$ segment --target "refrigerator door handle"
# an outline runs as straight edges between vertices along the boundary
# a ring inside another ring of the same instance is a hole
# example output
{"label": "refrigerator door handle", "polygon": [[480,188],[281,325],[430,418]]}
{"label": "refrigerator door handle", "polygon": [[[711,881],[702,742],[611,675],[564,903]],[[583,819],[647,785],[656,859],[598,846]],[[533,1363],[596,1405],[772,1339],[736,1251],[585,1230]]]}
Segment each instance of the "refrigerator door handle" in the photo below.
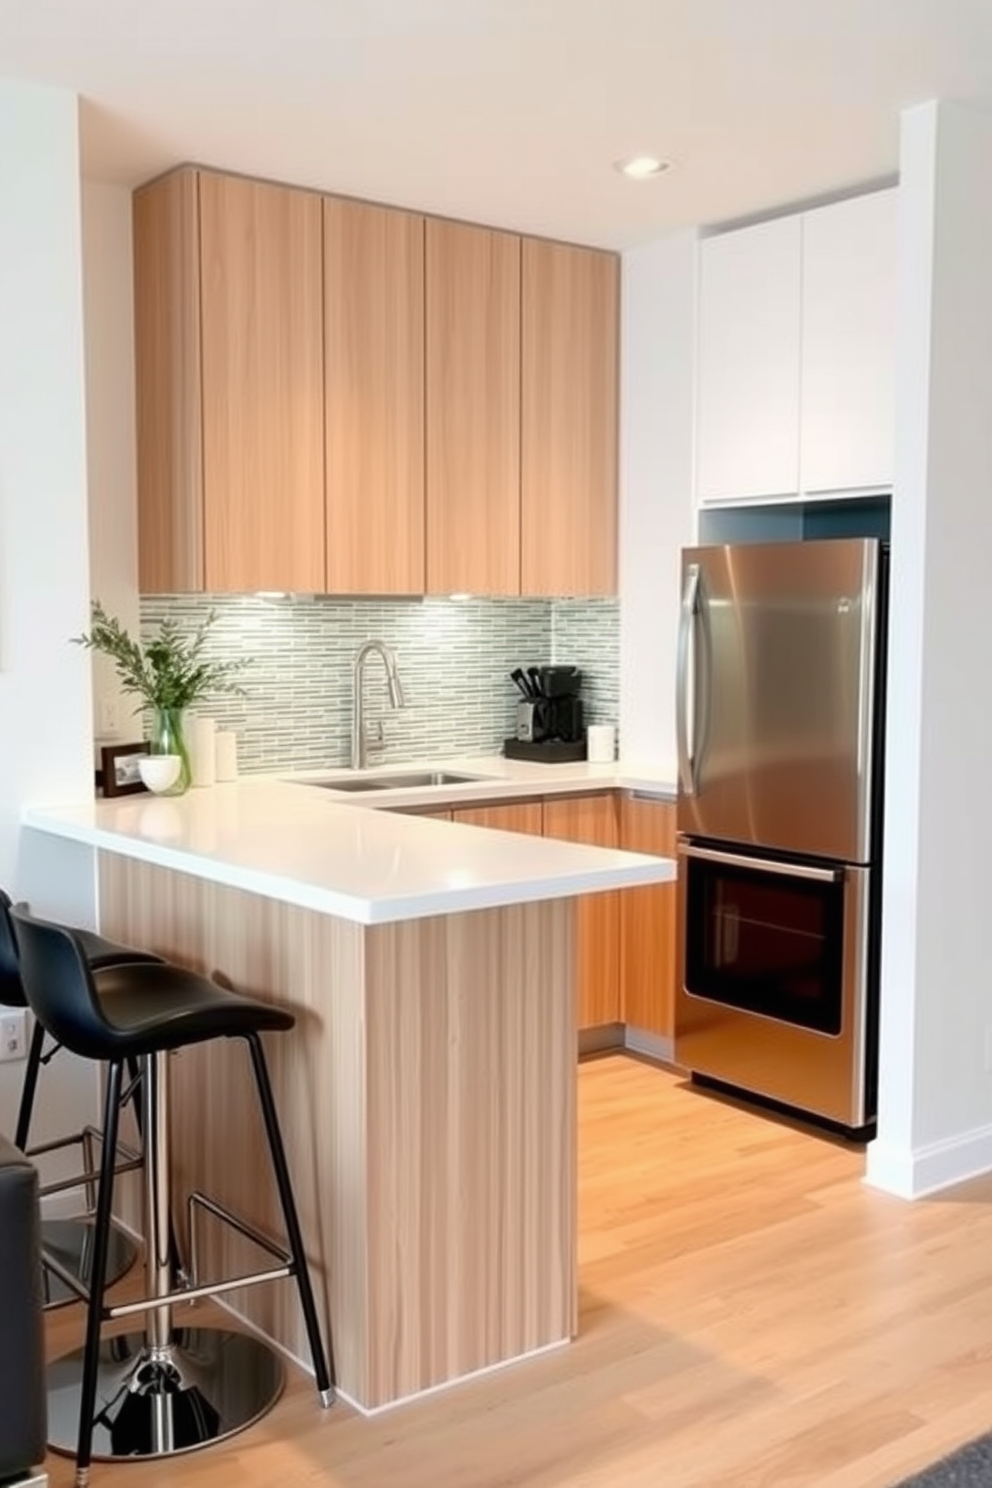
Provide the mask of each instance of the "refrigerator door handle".
{"label": "refrigerator door handle", "polygon": [[676,731],[680,795],[688,797],[697,795],[696,757],[690,750],[688,725],[690,654],[690,645],[698,604],[700,580],[700,565],[691,564],[686,567],[680,614],[677,650],[676,689]]}

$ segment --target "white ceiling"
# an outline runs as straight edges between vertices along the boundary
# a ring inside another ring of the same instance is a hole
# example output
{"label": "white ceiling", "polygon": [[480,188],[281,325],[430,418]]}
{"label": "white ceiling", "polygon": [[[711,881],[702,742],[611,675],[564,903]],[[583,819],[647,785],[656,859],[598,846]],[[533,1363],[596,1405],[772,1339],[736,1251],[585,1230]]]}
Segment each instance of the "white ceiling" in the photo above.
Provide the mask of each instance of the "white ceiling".
{"label": "white ceiling", "polygon": [[[196,162],[619,249],[691,224],[726,221],[891,176],[897,168],[899,110],[934,96],[992,106],[992,0],[163,0],[0,0],[0,76],[55,84],[82,94],[85,175],[133,185],[183,160]],[[666,176],[632,184],[612,170],[614,160],[645,150],[674,162]]]}

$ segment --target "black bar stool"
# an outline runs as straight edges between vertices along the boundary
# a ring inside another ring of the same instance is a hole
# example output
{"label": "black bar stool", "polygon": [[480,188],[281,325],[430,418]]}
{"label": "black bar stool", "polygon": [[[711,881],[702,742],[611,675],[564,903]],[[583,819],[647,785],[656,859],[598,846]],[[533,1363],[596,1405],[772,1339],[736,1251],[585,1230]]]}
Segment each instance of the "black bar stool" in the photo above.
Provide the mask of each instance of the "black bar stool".
{"label": "black bar stool", "polygon": [[[295,1023],[289,1011],[235,994],[200,976],[168,963],[127,964],[91,969],[78,934],[15,908],[12,912],[24,988],[33,1011],[52,1036],[81,1057],[106,1061],[105,1132],[96,1213],[92,1284],[89,1289],[85,1349],[53,1365],[49,1372],[50,1446],[76,1454],[76,1488],[86,1488],[92,1457],[161,1456],[204,1447],[252,1424],[274,1404],[283,1386],[282,1365],[274,1350],[255,1336],[213,1328],[174,1329],[171,1305],[277,1277],[295,1277],[321,1403],[329,1407],[334,1397],[260,1033],[289,1031]],[[216,1038],[243,1038],[248,1046],[289,1244],[288,1254],[209,1199],[201,1205],[274,1256],[279,1264],[271,1270],[221,1282],[172,1290],[168,1108],[168,1052]],[[103,1264],[111,1214],[115,1144],[124,1063],[131,1056],[141,1061],[144,1124],[146,1261],[150,1295],[141,1301],[107,1307],[104,1302]],[[101,1348],[101,1322],[144,1311],[145,1335],[114,1336]]]}
{"label": "black bar stool", "polygon": [[[42,1146],[28,1148],[40,1071],[58,1049],[57,1043],[46,1055],[44,1048],[46,1030],[37,1020],[32,1032],[15,1129],[14,1145],[31,1158],[77,1145],[84,1150],[84,1174],[42,1188],[42,1196],[82,1185],[91,1200],[93,1192],[92,1144],[99,1134],[90,1128]],[[65,1273],[89,1283],[93,1241],[92,1202],[88,1216],[79,1219],[45,1219],[42,1229],[44,1249],[57,1270],[46,1265],[44,1276],[46,1306],[50,1307],[77,1299],[75,1292],[59,1273]],[[19,1010],[29,1007],[21,979],[17,948],[10,913],[13,904],[8,894],[0,887],[0,1005]],[[90,931],[75,931],[88,963],[95,968],[133,961],[161,962],[161,957],[113,942]],[[132,1240],[116,1227],[110,1229],[105,1284],[112,1284],[129,1269],[138,1252]]]}

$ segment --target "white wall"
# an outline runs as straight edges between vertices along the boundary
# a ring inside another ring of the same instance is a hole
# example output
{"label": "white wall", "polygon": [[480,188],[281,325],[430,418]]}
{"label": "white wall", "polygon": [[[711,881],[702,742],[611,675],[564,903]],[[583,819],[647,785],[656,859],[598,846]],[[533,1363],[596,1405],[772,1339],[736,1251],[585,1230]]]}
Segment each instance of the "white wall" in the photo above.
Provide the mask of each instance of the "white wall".
{"label": "white wall", "polygon": [[[3,741],[0,775],[0,880],[14,895],[26,897],[43,913],[94,923],[93,873],[88,853],[77,859],[71,872],[54,866],[42,844],[26,842],[18,826],[23,803],[32,800],[78,799],[92,789],[89,661],[85,653],[68,642],[85,627],[88,615],[87,506],[82,280],[77,99],[74,95],[13,82],[0,82],[0,737]],[[46,1120],[37,1135],[71,1125],[75,1114],[92,1115],[94,1086],[89,1069],[61,1059],[55,1100],[46,1081]],[[17,1064],[0,1068],[0,1127],[9,1130],[24,1067]]]}
{"label": "white wall", "polygon": [[[137,535],[131,203],[129,189],[84,181],[82,195],[90,565],[91,592],[133,635],[138,633],[140,616],[137,582]],[[135,700],[121,693],[110,658],[92,655],[95,733],[105,739],[133,739],[142,737],[141,717],[135,715]],[[108,701],[116,716],[113,723],[104,708]]]}
{"label": "white wall", "polygon": [[899,327],[886,803],[879,1137],[869,1150],[868,1181],[896,1193],[916,1195],[992,1167],[992,952],[989,942],[992,716],[988,701],[990,556],[992,552],[992,149],[992,118],[958,107],[928,103],[903,118],[900,183]]}
{"label": "white wall", "polygon": [[679,598],[679,552],[694,536],[692,489],[696,234],[684,232],[623,254],[622,274],[620,474],[620,637],[622,757],[626,763],[646,762],[661,767],[675,782],[676,760],[674,728],[675,651]]}

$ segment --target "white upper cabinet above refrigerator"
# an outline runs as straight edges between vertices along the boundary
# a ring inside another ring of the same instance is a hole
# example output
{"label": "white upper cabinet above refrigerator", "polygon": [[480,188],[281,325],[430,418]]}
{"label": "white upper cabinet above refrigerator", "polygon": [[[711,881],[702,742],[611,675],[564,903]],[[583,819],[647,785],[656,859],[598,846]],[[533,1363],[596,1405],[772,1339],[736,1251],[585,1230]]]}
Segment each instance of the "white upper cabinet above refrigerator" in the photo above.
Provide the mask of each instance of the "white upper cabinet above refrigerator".
{"label": "white upper cabinet above refrigerator", "polygon": [[696,499],[702,503],[728,503],[851,494],[892,487],[896,233],[896,192],[894,188],[706,238],[700,243],[696,425]]}
{"label": "white upper cabinet above refrigerator", "polygon": [[808,212],[803,217],[803,283],[800,460],[800,487],[807,495],[892,485],[895,321],[896,196],[894,189],[862,196]]}
{"label": "white upper cabinet above refrigerator", "polygon": [[799,478],[799,443],[801,248],[801,219],[795,215],[705,239],[700,246],[696,460],[696,492],[699,501],[795,494]]}

